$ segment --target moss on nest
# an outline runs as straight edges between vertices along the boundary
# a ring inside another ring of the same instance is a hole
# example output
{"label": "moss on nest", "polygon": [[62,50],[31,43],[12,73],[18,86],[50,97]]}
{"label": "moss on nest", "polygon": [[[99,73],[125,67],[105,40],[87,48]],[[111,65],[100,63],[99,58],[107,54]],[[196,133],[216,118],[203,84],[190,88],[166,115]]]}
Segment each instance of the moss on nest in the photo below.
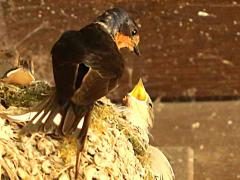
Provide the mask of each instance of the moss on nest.
{"label": "moss on nest", "polygon": [[6,83],[0,82],[0,99],[1,105],[7,108],[11,106],[18,107],[32,107],[39,103],[42,100],[51,93],[51,88],[48,83],[47,83],[43,81],[37,81],[28,86],[24,86],[8,84]]}

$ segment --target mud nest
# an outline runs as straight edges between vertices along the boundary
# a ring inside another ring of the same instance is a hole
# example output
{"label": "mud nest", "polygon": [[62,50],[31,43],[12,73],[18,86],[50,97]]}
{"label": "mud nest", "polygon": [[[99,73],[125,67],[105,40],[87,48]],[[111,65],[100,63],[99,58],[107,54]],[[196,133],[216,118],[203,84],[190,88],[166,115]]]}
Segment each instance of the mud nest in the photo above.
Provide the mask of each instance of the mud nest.
{"label": "mud nest", "polygon": [[[146,140],[144,131],[134,126],[129,122],[125,113],[125,107],[114,105],[107,98],[103,98],[95,104],[91,117],[91,123],[83,153],[81,159],[79,175],[80,179],[99,179],[103,180],[112,179],[153,179],[152,172],[150,166],[148,149],[148,140]],[[0,118],[0,175],[2,179],[62,179],[60,180],[74,179],[74,175],[76,158],[76,143],[74,138],[59,138],[41,133],[36,133],[30,136],[18,135],[25,122],[15,120],[11,120],[4,118]],[[4,84],[0,84],[0,94],[1,102],[4,102],[1,112],[13,114],[18,114],[35,105],[48,95],[51,89],[46,83],[39,82],[31,87],[22,87]],[[10,92],[7,96],[6,92]]]}

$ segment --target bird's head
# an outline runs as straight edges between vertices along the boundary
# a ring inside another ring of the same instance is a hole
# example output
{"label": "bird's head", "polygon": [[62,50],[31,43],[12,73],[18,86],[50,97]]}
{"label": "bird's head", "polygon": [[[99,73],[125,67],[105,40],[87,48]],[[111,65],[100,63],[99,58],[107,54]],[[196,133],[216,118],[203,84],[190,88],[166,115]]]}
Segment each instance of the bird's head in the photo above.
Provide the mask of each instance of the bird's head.
{"label": "bird's head", "polygon": [[11,69],[5,73],[3,77],[1,79],[0,77],[0,82],[2,82],[12,84],[25,85],[25,86],[29,85],[35,81],[35,77],[33,75],[28,69],[20,67],[16,68]]}
{"label": "bird's head", "polygon": [[131,120],[136,124],[141,127],[148,129],[152,127],[153,125],[154,118],[153,109],[153,104],[150,97],[149,96],[145,89],[141,79],[139,81],[132,91],[126,95],[123,101],[123,104],[127,106],[132,113],[133,117]]}
{"label": "bird's head", "polygon": [[138,55],[140,55],[140,53],[138,45],[140,40],[139,33],[139,29],[135,21],[131,18],[127,12],[122,9],[118,8],[114,8],[106,11],[101,15],[97,18],[96,23],[97,23],[101,24],[106,31],[112,36],[117,45],[118,49],[124,48],[128,48],[130,51],[134,52]]}

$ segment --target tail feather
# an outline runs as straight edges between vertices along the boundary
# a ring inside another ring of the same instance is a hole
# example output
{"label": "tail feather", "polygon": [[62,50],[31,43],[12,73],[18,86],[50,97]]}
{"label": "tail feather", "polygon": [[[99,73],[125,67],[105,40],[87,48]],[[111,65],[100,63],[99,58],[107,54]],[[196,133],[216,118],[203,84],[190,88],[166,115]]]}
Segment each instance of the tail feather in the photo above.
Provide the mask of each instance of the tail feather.
{"label": "tail feather", "polygon": [[63,127],[62,130],[64,135],[68,134],[69,132],[71,133],[76,131],[80,122],[87,111],[88,108],[84,107],[76,106],[76,105],[74,106],[70,106],[68,109],[65,119],[67,119],[67,121],[64,121]]}
{"label": "tail feather", "polygon": [[58,121],[54,121],[54,118],[55,120],[57,114],[59,113],[60,115],[60,106],[57,104],[53,104],[53,107],[52,105],[51,110],[46,120],[46,121],[43,126],[44,126],[43,129],[44,127],[43,131],[46,132],[53,132],[54,129],[58,129],[53,127],[59,127],[61,123],[62,119],[61,117],[59,124]]}
{"label": "tail feather", "polygon": [[45,122],[49,116],[50,115],[53,104],[56,103],[56,99],[55,95],[51,95],[50,98],[45,101],[38,106],[39,109],[38,112],[30,121],[21,131],[22,134],[25,134],[39,131],[43,131],[43,127]]}
{"label": "tail feather", "polygon": [[67,123],[63,123],[62,132],[65,136],[68,132],[70,132],[71,128],[72,128],[72,124],[74,123],[75,118],[75,114],[72,108],[73,107],[69,107],[65,117],[65,119],[68,119]]}
{"label": "tail feather", "polygon": [[39,129],[42,124],[41,120],[40,122],[42,116],[43,118],[47,113],[43,111],[45,110],[42,110],[38,112],[31,120],[27,125],[23,127],[20,133],[22,134],[26,134],[30,132],[35,132],[39,131]]}
{"label": "tail feather", "polygon": [[78,129],[80,122],[85,115],[88,111],[87,109],[91,108],[87,106],[87,108],[85,107],[80,107],[82,108],[76,107],[75,116],[75,120],[74,120],[70,130],[72,132],[74,132]]}
{"label": "tail feather", "polygon": [[22,134],[26,134],[39,131],[42,131],[46,133],[54,133],[60,135],[69,135],[76,131],[79,123],[86,112],[88,108],[88,106],[78,106],[72,103],[67,103],[63,106],[61,106],[58,102],[58,100],[56,95],[54,92],[46,101],[39,105],[38,109],[40,109],[38,112],[30,121],[21,131]]}

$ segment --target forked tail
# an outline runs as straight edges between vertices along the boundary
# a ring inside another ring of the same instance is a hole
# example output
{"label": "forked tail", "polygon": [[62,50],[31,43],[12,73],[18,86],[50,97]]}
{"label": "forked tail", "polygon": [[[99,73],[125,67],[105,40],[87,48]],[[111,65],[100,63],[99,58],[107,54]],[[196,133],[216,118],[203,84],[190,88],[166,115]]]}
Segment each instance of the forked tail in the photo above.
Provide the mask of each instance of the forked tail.
{"label": "forked tail", "polygon": [[83,106],[78,106],[70,102],[66,102],[62,107],[58,102],[58,100],[55,91],[49,98],[39,105],[38,109],[39,109],[37,113],[30,121],[20,132],[24,134],[42,131],[46,133],[52,133],[60,135],[69,135],[73,133],[79,127],[78,125],[82,118],[85,114],[87,109],[87,107]]}

